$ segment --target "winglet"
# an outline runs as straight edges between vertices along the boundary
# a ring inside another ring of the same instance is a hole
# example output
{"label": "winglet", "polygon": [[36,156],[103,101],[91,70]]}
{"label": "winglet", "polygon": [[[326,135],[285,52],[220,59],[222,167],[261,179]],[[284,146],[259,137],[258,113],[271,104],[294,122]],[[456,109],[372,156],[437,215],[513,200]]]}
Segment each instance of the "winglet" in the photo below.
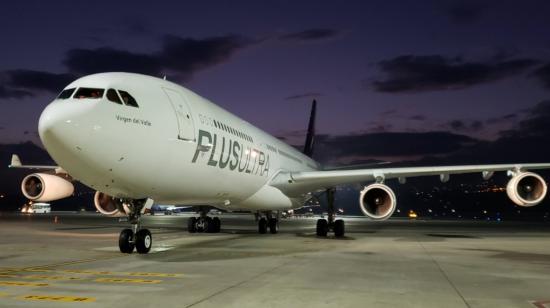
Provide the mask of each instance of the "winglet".
{"label": "winglet", "polygon": [[22,165],[21,161],[18,155],[14,154],[12,154],[11,163],[9,166],[10,168],[13,167],[21,167]]}

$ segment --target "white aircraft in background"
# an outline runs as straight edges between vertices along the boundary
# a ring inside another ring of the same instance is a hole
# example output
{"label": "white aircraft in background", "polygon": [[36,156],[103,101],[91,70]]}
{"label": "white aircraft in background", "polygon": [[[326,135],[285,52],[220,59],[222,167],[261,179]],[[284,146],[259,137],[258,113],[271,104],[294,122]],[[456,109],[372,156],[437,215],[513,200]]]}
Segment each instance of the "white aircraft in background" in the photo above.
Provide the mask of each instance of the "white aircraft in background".
{"label": "white aircraft in background", "polygon": [[314,124],[316,104],[313,104],[304,154],[191,91],[169,81],[144,75],[125,73],[103,73],[83,77],[69,84],[54,101],[47,106],[41,115],[38,127],[40,137],[47,151],[60,166],[24,166],[15,154],[10,167],[46,170],[26,176],[21,185],[23,194],[32,201],[47,202],[70,196],[74,190],[72,181],[78,181],[96,190],[94,201],[97,211],[110,216],[127,216],[132,228],[122,230],[119,239],[120,252],[131,253],[135,248],[139,254],[149,252],[152,242],[151,232],[140,225],[140,215],[154,202],[165,204],[183,204],[198,207],[201,216],[188,219],[188,232],[220,232],[220,219],[207,217],[208,206],[230,211],[241,210],[253,212],[258,219],[258,233],[278,233],[277,211],[301,208],[314,192],[325,191],[328,199],[328,219],[318,219],[316,234],[324,238],[330,230],[337,237],[345,236],[344,220],[335,218],[334,199],[334,186],[348,183],[373,182],[361,191],[358,204],[364,214],[374,220],[388,219],[397,207],[395,193],[383,182],[396,178],[403,184],[408,177],[435,175],[448,182],[450,174],[478,172],[487,180],[496,171],[506,171],[511,178],[507,187],[507,195],[519,206],[533,206],[542,201],[547,192],[547,186],[542,177],[526,170],[550,168],[550,164],[515,164],[339,170],[323,170],[320,164],[310,158],[313,150]]}

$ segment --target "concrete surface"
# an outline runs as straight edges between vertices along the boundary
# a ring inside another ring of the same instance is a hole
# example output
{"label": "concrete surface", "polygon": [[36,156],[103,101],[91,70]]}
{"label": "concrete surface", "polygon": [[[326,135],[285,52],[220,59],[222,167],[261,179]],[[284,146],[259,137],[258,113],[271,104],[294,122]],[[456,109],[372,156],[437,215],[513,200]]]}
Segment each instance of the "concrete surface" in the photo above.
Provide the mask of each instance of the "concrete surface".
{"label": "concrete surface", "polygon": [[393,220],[385,222],[371,222],[361,218],[346,218],[347,238],[317,238],[314,234],[315,219],[288,219],[281,222],[281,232],[276,235],[258,235],[251,215],[222,215],[222,234],[188,234],[185,229],[187,215],[147,217],[144,223],[153,233],[153,251],[147,255],[124,255],[119,253],[117,245],[118,233],[127,224],[93,214],[54,213],[46,215],[24,215],[0,213],[0,307],[305,307],[550,307],[550,225],[528,223],[428,221]]}

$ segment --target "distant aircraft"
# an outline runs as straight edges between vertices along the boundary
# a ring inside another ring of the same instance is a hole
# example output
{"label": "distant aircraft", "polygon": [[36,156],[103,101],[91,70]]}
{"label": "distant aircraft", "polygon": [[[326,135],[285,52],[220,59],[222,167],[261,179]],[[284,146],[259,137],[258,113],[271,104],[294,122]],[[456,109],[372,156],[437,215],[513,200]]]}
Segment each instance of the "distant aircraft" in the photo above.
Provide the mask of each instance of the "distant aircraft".
{"label": "distant aircraft", "polygon": [[[533,206],[542,201],[547,192],[547,186],[542,177],[526,170],[549,168],[549,163],[395,168],[372,168],[349,170],[327,170],[311,158],[313,152],[316,102],[312,107],[304,154],[189,90],[169,81],[144,75],[125,73],[103,73],[83,77],[69,84],[52,103],[47,106],[41,115],[38,127],[40,137],[46,149],[59,166],[24,166],[16,155],[10,167],[46,170],[26,176],[21,185],[24,195],[31,200],[46,202],[70,196],[73,191],[73,181],[79,181],[97,191],[93,200],[97,210],[103,214],[113,216],[127,216],[132,228],[122,230],[119,239],[120,252],[131,253],[135,247],[138,253],[148,253],[153,240],[150,231],[141,227],[140,218],[144,211],[155,202],[165,204],[206,205],[230,211],[249,211],[257,216],[259,233],[278,233],[278,212],[302,207],[314,192],[325,191],[328,199],[328,217],[317,221],[316,234],[324,238],[331,230],[337,238],[345,235],[344,220],[335,218],[334,198],[335,186],[348,183],[373,182],[360,192],[359,205],[365,215],[374,220],[388,219],[396,208],[396,196],[384,181],[396,178],[403,184],[408,177],[437,176],[445,183],[451,174],[478,172],[487,180],[497,171],[506,171],[511,178],[507,187],[507,195],[519,206]],[[189,231],[220,232],[220,220],[208,216],[208,208],[199,207],[200,216],[190,218],[188,222]]]}

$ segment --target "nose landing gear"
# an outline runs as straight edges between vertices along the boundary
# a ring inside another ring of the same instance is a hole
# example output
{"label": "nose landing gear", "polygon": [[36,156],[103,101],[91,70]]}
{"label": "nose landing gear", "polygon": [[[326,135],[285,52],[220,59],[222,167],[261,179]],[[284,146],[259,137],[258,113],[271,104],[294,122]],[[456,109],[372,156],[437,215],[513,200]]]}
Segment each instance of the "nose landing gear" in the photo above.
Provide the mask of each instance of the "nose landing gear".
{"label": "nose landing gear", "polygon": [[121,253],[132,253],[135,248],[138,253],[145,254],[149,252],[152,246],[152,237],[151,232],[147,229],[142,229],[140,220],[141,218],[141,212],[145,204],[146,198],[141,200],[129,200],[125,201],[125,207],[129,210],[128,219],[132,226],[132,229],[123,229],[119,236],[119,248]]}

